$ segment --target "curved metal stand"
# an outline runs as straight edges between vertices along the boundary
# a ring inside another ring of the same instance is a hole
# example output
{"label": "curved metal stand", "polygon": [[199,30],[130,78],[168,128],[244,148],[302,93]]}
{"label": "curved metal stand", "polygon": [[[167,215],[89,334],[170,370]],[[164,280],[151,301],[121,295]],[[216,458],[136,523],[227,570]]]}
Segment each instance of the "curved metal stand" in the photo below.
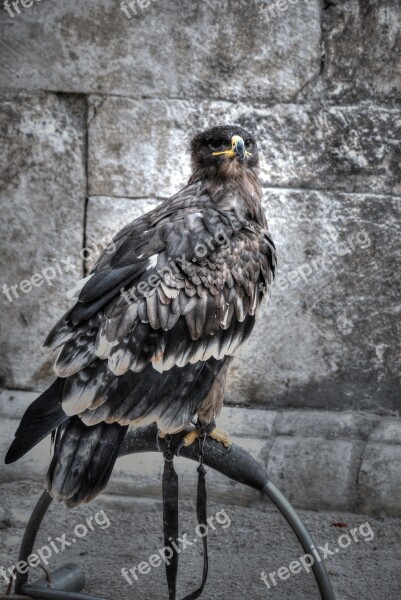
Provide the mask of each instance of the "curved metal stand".
{"label": "curved metal stand", "polygon": [[[207,437],[204,448],[204,463],[215,470],[236,481],[260,491],[269,498],[281,513],[294,532],[306,554],[310,554],[315,559],[312,568],[320,592],[321,600],[336,600],[324,565],[313,540],[302,521],[292,506],[268,478],[261,467],[245,450],[234,444],[229,449]],[[99,598],[80,593],[85,583],[84,574],[78,566],[70,564],[52,573],[52,583],[49,587],[45,579],[33,584],[28,584],[28,574],[17,573],[15,589],[17,595],[45,600],[104,600]],[[120,456],[146,452],[164,452],[166,444],[165,440],[159,439],[156,426],[151,426],[138,429],[128,434],[120,452]],[[48,493],[44,492],[34,509],[25,531],[19,554],[19,561],[25,561],[32,552],[38,531],[52,500]],[[187,448],[183,447],[179,455],[198,462],[199,454],[197,443]],[[173,445],[177,447],[185,432],[173,436]]]}

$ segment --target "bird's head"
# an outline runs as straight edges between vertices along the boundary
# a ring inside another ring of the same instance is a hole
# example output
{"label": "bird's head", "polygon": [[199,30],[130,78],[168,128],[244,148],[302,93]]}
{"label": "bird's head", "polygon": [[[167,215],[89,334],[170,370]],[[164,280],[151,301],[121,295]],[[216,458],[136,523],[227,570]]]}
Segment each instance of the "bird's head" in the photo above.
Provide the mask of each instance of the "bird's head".
{"label": "bird's head", "polygon": [[236,126],[217,126],[196,135],[192,140],[191,145],[191,155],[194,172],[204,171],[221,176],[228,176],[243,172],[249,169],[258,167],[258,151],[256,141],[252,134],[240,127]]}

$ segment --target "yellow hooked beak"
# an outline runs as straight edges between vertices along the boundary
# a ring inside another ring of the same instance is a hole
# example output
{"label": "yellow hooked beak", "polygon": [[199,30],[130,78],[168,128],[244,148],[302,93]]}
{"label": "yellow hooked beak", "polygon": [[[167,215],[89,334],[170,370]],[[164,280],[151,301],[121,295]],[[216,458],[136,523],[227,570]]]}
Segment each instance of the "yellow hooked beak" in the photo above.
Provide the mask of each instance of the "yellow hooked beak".
{"label": "yellow hooked beak", "polygon": [[231,139],[231,149],[211,153],[214,156],[223,155],[227,155],[228,157],[233,158],[237,156],[242,160],[246,157],[250,157],[253,155],[245,150],[245,145],[244,141],[242,137],[238,135],[234,135]]}

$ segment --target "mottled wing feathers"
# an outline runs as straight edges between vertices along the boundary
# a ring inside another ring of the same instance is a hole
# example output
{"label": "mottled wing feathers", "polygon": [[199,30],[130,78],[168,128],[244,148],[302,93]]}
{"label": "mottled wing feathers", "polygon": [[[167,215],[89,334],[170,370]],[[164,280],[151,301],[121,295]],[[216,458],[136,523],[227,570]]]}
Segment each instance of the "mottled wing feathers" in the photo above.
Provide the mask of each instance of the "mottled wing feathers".
{"label": "mottled wing feathers", "polygon": [[103,422],[95,427],[86,427],[76,416],[64,426],[57,436],[55,452],[47,476],[46,487],[50,494],[59,501],[63,500],[67,506],[72,507],[83,502],[89,502],[104,489],[108,481],[118,456],[119,450],[127,431],[128,427],[122,427],[117,424],[109,426]]}
{"label": "mottled wing feathers", "polygon": [[172,432],[181,430],[193,417],[203,402],[216,376],[224,364],[225,360],[219,361],[213,358],[205,362],[199,362],[194,365],[188,365],[181,369],[176,366],[162,375],[156,371],[149,365],[140,373],[127,372],[124,376],[114,379],[117,383],[111,394],[107,394],[104,402],[96,408],[89,408],[80,415],[86,425],[93,425],[104,421],[108,423],[118,422],[123,425],[130,423],[142,425],[156,421],[162,430]]}
{"label": "mottled wing feathers", "polygon": [[12,444],[7,453],[5,460],[6,464],[12,463],[20,458],[30,450],[50,433],[63,424],[68,418],[62,409],[61,402],[65,380],[57,378],[55,382],[32,403],[27,409],[22,418],[16,433]]}
{"label": "mottled wing feathers", "polygon": [[[208,196],[197,196],[197,186],[192,187],[124,228],[113,240],[113,252],[106,249],[91,275],[84,280],[76,304],[56,326],[45,341],[45,352],[55,360],[55,370],[60,377],[67,378],[63,395],[63,408],[69,415],[83,414],[87,424],[118,421],[122,424],[132,421],[156,420],[174,429],[181,420],[182,404],[189,406],[184,412],[188,416],[193,406],[191,398],[200,398],[191,385],[192,377],[200,376],[203,385],[212,384],[218,370],[216,365],[235,353],[251,332],[255,313],[262,296],[261,286],[270,284],[275,265],[275,249],[267,231],[255,223],[245,225],[234,211],[218,211]],[[178,391],[173,386],[175,379],[180,381]]]}

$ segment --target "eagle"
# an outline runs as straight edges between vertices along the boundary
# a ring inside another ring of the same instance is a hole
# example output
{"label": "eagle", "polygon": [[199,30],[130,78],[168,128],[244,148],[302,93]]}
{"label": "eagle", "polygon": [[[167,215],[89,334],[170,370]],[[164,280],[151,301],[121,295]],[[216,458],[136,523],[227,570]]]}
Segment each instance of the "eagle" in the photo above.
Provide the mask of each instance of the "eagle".
{"label": "eagle", "polygon": [[227,370],[232,359],[252,332],[262,299],[269,294],[276,266],[276,252],[261,203],[262,197],[257,143],[253,134],[238,126],[217,126],[198,134],[191,141],[192,173],[187,184],[176,194],[122,229],[103,252],[91,273],[76,285],[73,291],[75,304],[53,328],[44,343],[44,353],[54,364],[56,378],[53,384],[26,409],[6,457],[6,464],[16,461],[51,433],[54,449],[45,487],[53,498],[71,507],[91,500],[104,489],[110,477],[128,428],[156,423],[161,438],[191,428],[182,441],[188,446],[199,437],[208,435],[227,446],[231,443],[228,434],[216,428],[215,420],[222,408]]}

